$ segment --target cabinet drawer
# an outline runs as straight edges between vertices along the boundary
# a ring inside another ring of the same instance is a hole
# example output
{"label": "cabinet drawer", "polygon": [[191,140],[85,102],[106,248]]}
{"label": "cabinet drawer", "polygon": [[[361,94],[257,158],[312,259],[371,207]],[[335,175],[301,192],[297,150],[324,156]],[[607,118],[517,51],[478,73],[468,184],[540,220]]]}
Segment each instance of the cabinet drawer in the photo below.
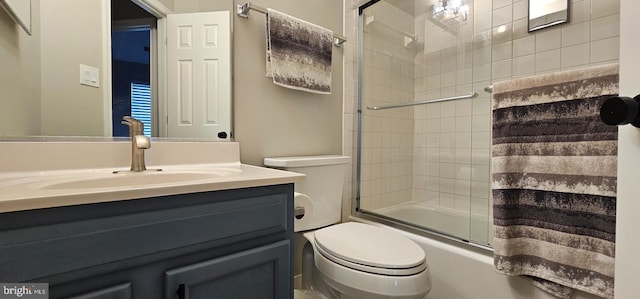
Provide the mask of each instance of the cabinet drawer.
{"label": "cabinet drawer", "polygon": [[106,288],[83,294],[66,298],[69,299],[128,299],[132,298],[132,292],[131,283],[124,283],[115,286]]}
{"label": "cabinet drawer", "polygon": [[165,289],[166,299],[207,299],[211,298],[232,299],[275,298],[273,299],[289,298],[292,287],[291,280],[289,253],[291,245],[287,239],[279,242],[240,252],[214,259],[170,270],[165,273],[166,288]]}
{"label": "cabinet drawer", "polygon": [[[287,231],[288,193],[272,192],[266,195],[255,195],[248,189],[248,195],[239,190],[232,192],[214,192],[180,195],[154,199],[137,200],[115,203],[70,207],[73,213],[91,213],[102,208],[115,210],[112,216],[0,231],[0,259],[3,265],[0,269],[0,281],[26,281],[83,268],[217,240],[225,241],[232,237],[234,242]],[[145,211],[132,213],[130,209],[143,204]],[[153,207],[156,200],[161,208]],[[60,208],[58,212],[65,213],[64,208]],[[30,217],[37,217],[35,211]],[[4,221],[1,213],[0,222]]]}

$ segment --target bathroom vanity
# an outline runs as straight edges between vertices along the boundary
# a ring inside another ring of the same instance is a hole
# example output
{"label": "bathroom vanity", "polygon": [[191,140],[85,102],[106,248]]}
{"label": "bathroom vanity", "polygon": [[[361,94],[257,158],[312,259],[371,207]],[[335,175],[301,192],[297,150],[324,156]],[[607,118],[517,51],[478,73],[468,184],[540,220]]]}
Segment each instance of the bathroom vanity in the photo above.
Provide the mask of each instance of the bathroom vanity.
{"label": "bathroom vanity", "polygon": [[[233,167],[227,162],[222,170],[237,169],[237,172],[223,174],[213,171],[214,175],[176,182],[170,180],[152,185],[145,176],[144,185],[110,184],[111,176],[81,169],[82,178],[72,181],[70,173],[28,177],[23,172],[21,178],[0,177],[0,208],[0,282],[18,282],[49,283],[50,298],[292,298],[293,204],[293,182],[301,180],[302,175],[236,163]],[[187,165],[164,167],[171,180],[186,172]],[[187,173],[207,173],[218,166],[200,164]],[[96,182],[109,187],[95,187]]]}

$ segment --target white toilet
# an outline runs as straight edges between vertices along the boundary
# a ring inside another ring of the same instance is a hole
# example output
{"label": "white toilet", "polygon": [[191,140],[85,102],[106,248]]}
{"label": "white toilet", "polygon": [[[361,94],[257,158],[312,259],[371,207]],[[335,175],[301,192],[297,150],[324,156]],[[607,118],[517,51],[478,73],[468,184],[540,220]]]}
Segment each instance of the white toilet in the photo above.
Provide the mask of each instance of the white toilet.
{"label": "white toilet", "polygon": [[345,156],[308,156],[296,157],[264,158],[265,166],[306,174],[305,181],[295,184],[295,207],[305,208],[304,215],[294,221],[294,231],[303,232],[313,249],[313,262],[303,263],[303,277],[312,273],[312,288],[328,298],[353,299],[376,299],[388,298],[419,299],[424,298],[431,288],[431,278],[424,251],[415,243],[402,235],[390,230],[366,224],[351,222],[338,224],[341,218],[342,189],[350,158]]}

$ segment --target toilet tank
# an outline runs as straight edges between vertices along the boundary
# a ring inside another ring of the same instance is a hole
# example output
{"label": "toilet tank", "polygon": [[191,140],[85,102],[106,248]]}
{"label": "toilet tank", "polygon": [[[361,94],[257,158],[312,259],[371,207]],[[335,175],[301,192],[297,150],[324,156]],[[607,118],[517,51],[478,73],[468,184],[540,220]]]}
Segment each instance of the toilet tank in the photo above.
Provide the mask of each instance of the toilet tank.
{"label": "toilet tank", "polygon": [[305,212],[304,221],[296,221],[295,226],[295,231],[301,231],[314,229],[340,222],[341,218],[342,202],[342,193],[350,159],[348,156],[331,155],[325,156],[309,156],[266,158],[264,160],[264,166],[305,174],[305,179],[301,182],[296,183],[294,188],[296,193],[302,193],[308,197],[313,207],[310,214]]}

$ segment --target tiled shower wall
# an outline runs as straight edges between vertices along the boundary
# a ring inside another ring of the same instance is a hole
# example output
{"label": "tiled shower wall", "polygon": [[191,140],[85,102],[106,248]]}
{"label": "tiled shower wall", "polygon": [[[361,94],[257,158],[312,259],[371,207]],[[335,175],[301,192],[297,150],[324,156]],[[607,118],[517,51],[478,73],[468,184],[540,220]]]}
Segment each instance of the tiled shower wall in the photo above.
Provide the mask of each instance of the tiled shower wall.
{"label": "tiled shower wall", "polygon": [[[409,51],[397,40],[378,39],[366,49],[372,58],[364,61],[363,88],[364,102],[369,105],[385,105],[391,103],[459,95],[475,92],[480,96],[471,100],[461,100],[410,108],[370,111],[363,107],[364,118],[363,129],[372,133],[371,138],[363,140],[363,190],[362,205],[371,210],[411,200],[468,211],[490,220],[491,215],[489,190],[490,168],[490,96],[483,88],[500,80],[560,71],[592,65],[617,62],[619,53],[619,0],[570,0],[570,22],[530,33],[527,30],[527,0],[476,0],[468,5],[472,6],[469,20],[453,35],[427,18],[426,14],[413,17],[398,10],[383,1],[377,5],[384,5],[378,19],[406,31],[415,32],[423,44]],[[357,7],[367,1],[345,0],[345,34],[349,40],[345,46],[344,137],[344,154],[354,157],[353,170],[355,175],[357,116]],[[351,177],[345,186],[343,217],[350,215],[353,193]],[[368,34],[394,34],[374,28]],[[397,81],[401,79],[411,80],[411,87]],[[407,66],[405,58],[413,61],[414,66]],[[414,23],[407,25],[409,18]]]}

